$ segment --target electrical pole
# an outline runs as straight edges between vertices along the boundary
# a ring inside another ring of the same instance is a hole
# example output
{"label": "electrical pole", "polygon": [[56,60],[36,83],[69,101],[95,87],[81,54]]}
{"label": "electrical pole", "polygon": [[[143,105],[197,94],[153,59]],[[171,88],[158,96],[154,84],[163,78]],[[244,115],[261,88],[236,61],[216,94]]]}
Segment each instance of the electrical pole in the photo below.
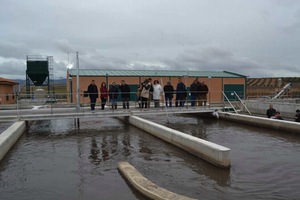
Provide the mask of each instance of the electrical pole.
{"label": "electrical pole", "polygon": [[76,63],[77,75],[77,79],[76,94],[76,108],[78,113],[80,109],[80,97],[79,99],[80,95],[80,91],[79,76],[79,61],[78,52],[76,52]]}

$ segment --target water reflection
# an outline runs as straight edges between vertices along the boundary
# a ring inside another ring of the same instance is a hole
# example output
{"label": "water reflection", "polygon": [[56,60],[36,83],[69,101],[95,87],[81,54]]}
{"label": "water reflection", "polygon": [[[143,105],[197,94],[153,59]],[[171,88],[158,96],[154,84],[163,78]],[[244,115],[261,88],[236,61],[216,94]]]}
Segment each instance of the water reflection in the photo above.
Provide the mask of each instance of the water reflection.
{"label": "water reflection", "polygon": [[80,198],[84,198],[85,194],[85,177],[84,168],[84,164],[83,159],[84,161],[83,153],[84,145],[81,138],[79,136],[77,139],[77,151],[78,155],[77,164],[78,169],[76,171],[79,177],[79,183],[77,184],[78,190],[78,194]]}
{"label": "water reflection", "polygon": [[[125,133],[124,133],[122,142],[123,146],[123,153],[122,153],[125,157],[129,157],[131,154],[131,139],[129,131],[125,131]],[[128,125],[129,124],[125,125],[128,126]],[[128,127],[127,128],[128,130]]]}
{"label": "water reflection", "polygon": [[98,158],[98,153],[99,155],[100,150],[97,145],[97,143],[95,137],[92,137],[91,146],[91,155],[88,157],[93,160],[92,161],[92,162],[97,165],[100,164],[101,160],[102,159]]}
{"label": "water reflection", "polygon": [[152,157],[152,151],[147,147],[144,146],[140,147],[140,153],[142,153],[142,155],[144,158],[144,159],[149,161],[153,160]]}
{"label": "water reflection", "polygon": [[229,187],[231,182],[231,175],[230,177],[231,169],[229,168],[220,168],[213,165],[205,161],[198,158],[199,157],[194,156],[193,158],[185,157],[183,157],[184,161],[187,163],[194,163],[189,165],[189,166],[192,170],[198,174],[203,175],[207,178],[204,179],[214,181],[216,185],[217,185],[220,187]]}
{"label": "water reflection", "polygon": [[0,122],[0,134],[3,132],[13,124],[13,122]]}

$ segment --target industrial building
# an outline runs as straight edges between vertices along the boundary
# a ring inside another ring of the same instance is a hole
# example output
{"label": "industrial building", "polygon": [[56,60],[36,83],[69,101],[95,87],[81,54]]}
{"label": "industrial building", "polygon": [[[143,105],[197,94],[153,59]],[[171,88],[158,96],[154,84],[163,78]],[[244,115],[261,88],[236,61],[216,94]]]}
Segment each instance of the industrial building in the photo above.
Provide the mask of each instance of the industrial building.
{"label": "industrial building", "polygon": [[20,84],[16,82],[11,80],[0,77],[0,104],[11,104],[16,103],[16,93],[19,85]]}

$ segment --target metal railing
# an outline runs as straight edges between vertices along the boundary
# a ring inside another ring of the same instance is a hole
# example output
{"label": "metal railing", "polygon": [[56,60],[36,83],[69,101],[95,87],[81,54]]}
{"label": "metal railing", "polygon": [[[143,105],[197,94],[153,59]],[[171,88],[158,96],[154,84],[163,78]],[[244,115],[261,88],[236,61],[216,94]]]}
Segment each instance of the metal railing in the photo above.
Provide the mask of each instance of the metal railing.
{"label": "metal railing", "polygon": [[[37,93],[29,98],[27,93],[17,93],[15,96],[15,103],[11,104],[0,104],[0,118],[8,117],[12,120],[37,119],[41,116],[41,119],[52,119],[56,116],[70,118],[83,117],[84,113],[89,117],[91,117],[90,101],[89,97],[84,97],[83,93],[80,94],[80,110],[76,109],[76,102],[68,102],[68,94],[64,93],[54,93],[50,95],[43,93],[41,94]],[[164,95],[162,93],[160,99],[158,108],[155,107],[153,99],[148,101],[147,102],[150,108],[142,108],[140,103],[137,98],[136,92],[130,92],[131,96],[135,96],[129,100],[129,109],[123,109],[123,103],[120,93],[117,102],[117,109],[113,108],[109,97],[105,105],[105,112],[102,112],[101,107],[101,101],[98,97],[96,104],[96,112],[99,117],[106,115],[107,116],[122,116],[146,114],[164,114],[181,113],[202,112],[201,109],[206,109],[206,112],[210,112],[214,108],[222,109],[222,99],[218,99],[218,103],[212,106],[209,98],[207,101],[207,106],[191,106],[190,93],[187,94],[187,98],[183,99],[184,103],[184,106],[175,107],[176,101],[176,94],[173,95],[172,104],[173,104],[172,108],[166,106]]]}
{"label": "metal railing", "polygon": [[[54,108],[65,107],[72,107],[76,104],[73,97],[73,102],[71,97],[77,95],[74,93],[43,93],[38,93],[29,95],[25,93],[5,94],[0,94],[0,109],[28,109],[39,106],[54,107]],[[213,91],[208,93],[204,99],[198,95],[194,101],[195,107],[199,106],[203,106],[204,102],[206,103],[206,107],[210,107],[212,105],[221,105],[224,103],[224,99],[222,95],[217,95],[221,93],[217,91]],[[191,97],[192,95],[190,91],[184,92],[184,97],[184,98],[177,100],[178,105],[181,101],[183,103],[183,107],[193,107],[192,104],[193,101]],[[129,92],[130,98],[129,102],[131,107],[139,107],[139,102],[137,92]],[[89,97],[85,97],[83,92],[80,92],[79,96],[80,98],[80,107],[86,107],[90,105],[90,101]],[[159,101],[161,107],[165,107],[165,93],[161,93]],[[173,108],[176,104],[176,98],[178,93],[174,92],[173,94],[172,103]],[[122,96],[120,92],[117,99],[118,106],[122,104]],[[100,107],[101,103],[100,93],[95,105]],[[108,97],[106,102],[106,106],[110,106],[111,104],[110,98]],[[155,100],[152,99],[148,100],[152,108],[154,105],[154,101]],[[183,93],[179,93],[181,96]]]}
{"label": "metal railing", "polygon": [[[251,115],[251,113],[247,107],[244,102],[234,90],[234,93],[238,99],[244,107],[248,113],[249,114]],[[242,109],[242,108],[241,107],[241,109]]]}
{"label": "metal railing", "polygon": [[[222,93],[226,100],[230,105],[233,110],[234,110],[237,115],[238,113],[237,111],[227,96],[223,90]],[[225,109],[224,109],[225,111],[227,110]],[[225,100],[224,103],[225,105]],[[224,107],[225,107],[225,106],[224,105]]]}

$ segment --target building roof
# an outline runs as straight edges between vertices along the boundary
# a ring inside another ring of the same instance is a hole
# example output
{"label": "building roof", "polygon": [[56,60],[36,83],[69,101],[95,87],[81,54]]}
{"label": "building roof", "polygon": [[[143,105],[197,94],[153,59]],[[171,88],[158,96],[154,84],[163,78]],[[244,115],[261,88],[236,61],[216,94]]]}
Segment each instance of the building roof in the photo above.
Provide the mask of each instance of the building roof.
{"label": "building roof", "polygon": [[16,85],[20,83],[11,80],[0,77],[0,84],[11,85]]}
{"label": "building roof", "polygon": [[[237,78],[246,77],[246,76],[226,71],[193,71],[171,70],[124,70],[102,69],[79,69],[79,76],[86,76],[90,77],[97,76],[128,76],[149,77],[156,77],[154,76],[163,77],[178,77],[182,76],[197,77],[210,77]],[[78,75],[77,74],[77,70],[75,69],[68,69],[68,72],[70,77]]]}

